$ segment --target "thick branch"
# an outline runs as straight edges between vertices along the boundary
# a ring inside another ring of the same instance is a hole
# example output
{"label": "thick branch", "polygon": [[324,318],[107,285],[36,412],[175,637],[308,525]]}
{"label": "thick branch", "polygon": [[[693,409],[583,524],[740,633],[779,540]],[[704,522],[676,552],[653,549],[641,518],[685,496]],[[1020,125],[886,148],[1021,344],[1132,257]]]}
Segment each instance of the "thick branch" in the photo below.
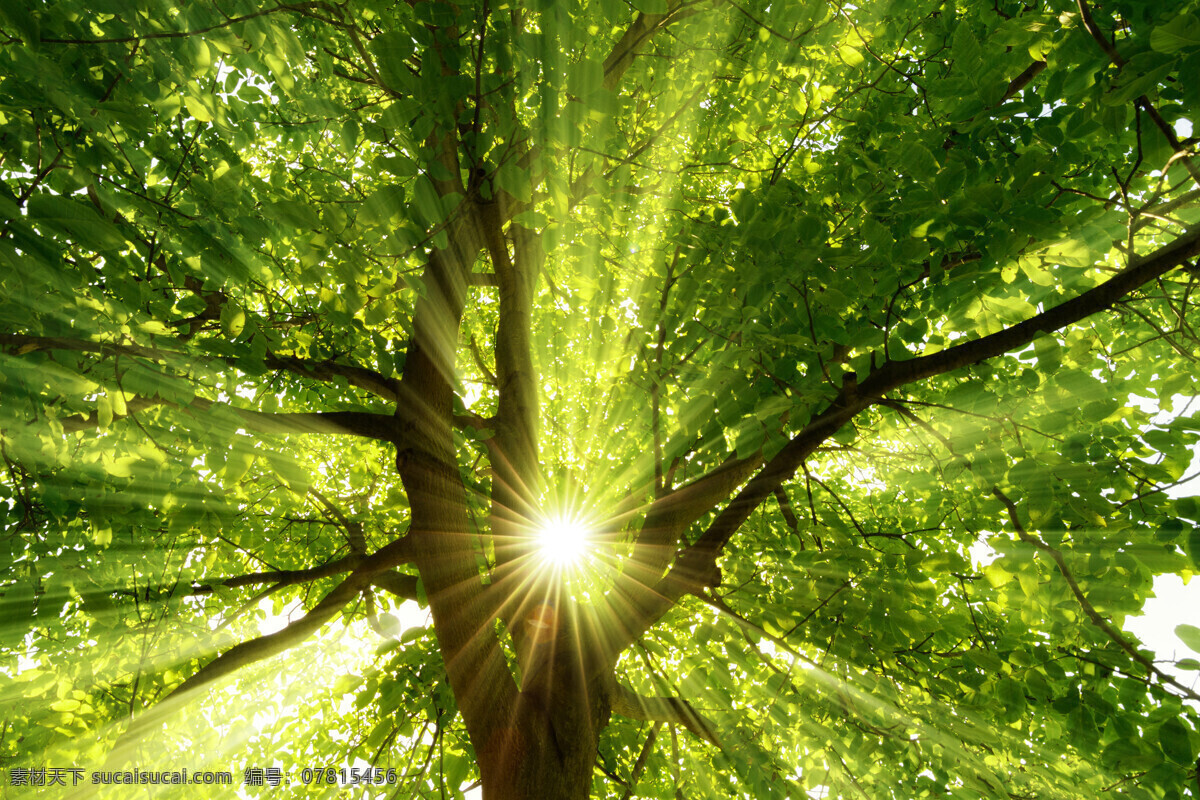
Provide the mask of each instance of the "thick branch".
{"label": "thick branch", "polygon": [[494,418],[488,418],[472,413],[464,413],[453,416],[453,424],[455,428],[460,429],[471,428],[477,431],[486,430],[493,428],[495,424]]}
{"label": "thick branch", "polygon": [[218,656],[178,686],[153,708],[144,712],[122,736],[113,752],[115,757],[152,726],[161,722],[184,702],[186,696],[244,667],[281,653],[305,640],[341,610],[362,590],[373,585],[389,591],[404,599],[417,599],[417,578],[390,570],[412,560],[411,539],[402,536],[367,557],[354,555],[309,569],[263,572],[223,579],[194,587],[193,594],[210,594],[217,584],[234,587],[274,583],[276,588],[307,582],[345,572],[352,573],[303,616],[279,631],[240,643]]}
{"label": "thick branch", "polygon": [[682,3],[676,0],[669,3],[667,14],[649,14],[640,12],[623,34],[603,63],[603,87],[609,90],[615,89],[633,61],[656,32],[675,19],[682,18],[685,14]]}
{"label": "thick branch", "polygon": [[[537,423],[538,413],[537,382],[532,357],[532,293],[541,262],[530,255],[531,245],[527,240],[516,251],[517,259],[510,258],[499,216],[494,207],[485,207],[482,216],[487,244],[499,283],[499,315],[495,348],[496,375],[498,390],[495,445],[507,470],[513,473],[504,482],[506,491],[513,492],[513,501],[526,500],[533,491],[537,469]],[[524,241],[535,235],[522,229],[514,232]],[[518,512],[525,510],[517,505],[509,505],[509,511]],[[497,471],[503,470],[501,464],[494,464]]]}
{"label": "thick branch", "polygon": [[213,593],[217,586],[236,588],[265,584],[274,584],[281,587],[310,582],[337,574],[353,571],[365,560],[359,555],[342,558],[319,566],[297,570],[282,570],[266,571],[213,580],[204,584],[194,583],[190,595],[204,595]]}
{"label": "thick branch", "polygon": [[[262,433],[299,434],[318,433],[355,435],[387,442],[398,443],[399,439],[393,416],[355,411],[275,413],[259,412],[228,406],[222,407],[244,421],[246,429]],[[183,408],[205,411],[223,405],[199,398]]]}
{"label": "thick branch", "polygon": [[417,589],[418,579],[414,576],[392,571],[386,571],[374,575],[371,580],[371,585],[389,592],[402,600],[418,600],[419,596]]}
{"label": "thick branch", "polygon": [[[151,407],[165,405],[192,411],[207,412],[215,410],[232,415],[249,431],[268,434],[332,434],[355,435],[396,444],[400,439],[392,416],[357,411],[269,413],[254,411],[199,398],[183,405],[157,398],[132,397],[126,400],[128,414],[113,417],[120,419]],[[94,429],[99,425],[98,412],[92,412],[86,416],[63,419],[63,431],[72,432]]]}
{"label": "thick branch", "polygon": [[185,697],[246,666],[265,660],[301,643],[314,633],[341,610],[368,582],[362,575],[351,575],[335,588],[301,618],[290,623],[282,630],[240,643],[215,658],[168,694],[159,704],[141,714],[122,735],[113,751],[115,758],[126,754],[127,747],[160,723],[178,707]]}
{"label": "thick branch", "polygon": [[[893,361],[874,371],[859,386],[859,394],[872,402],[891,390],[915,381],[941,374],[1024,347],[1043,334],[1059,330],[1109,308],[1127,295],[1200,254],[1200,226],[1181,236],[1171,243],[1146,256],[1133,258],[1127,268],[1102,284],[1027,320],[999,332],[933,354],[904,361]],[[853,403],[853,399],[840,396],[833,405]]]}
{"label": "thick branch", "polygon": [[[339,364],[329,361],[314,361],[288,356],[269,354],[263,361],[268,368],[286,370],[298,375],[326,382],[331,381],[338,377],[344,378],[350,385],[364,390],[382,399],[394,402],[398,397],[399,381],[372,370],[360,366]],[[236,366],[236,362],[230,361],[231,365]]]}
{"label": "thick branch", "polygon": [[[636,611],[646,592],[661,579],[688,528],[717,504],[728,497],[762,465],[761,455],[729,460],[705,475],[654,500],[647,510],[630,558],[623,563],[622,570],[616,577],[613,590],[605,599],[612,612],[609,616],[615,620],[624,620],[632,609],[636,620]],[[609,652],[611,659],[620,653],[620,648]]]}
{"label": "thick branch", "polygon": [[[93,353],[105,356],[125,355],[161,362],[201,362],[207,359],[183,352],[131,344],[99,342],[62,337],[48,337],[17,334],[0,334],[0,351],[12,355],[22,355],[33,352],[66,351]],[[349,384],[389,401],[397,400],[398,381],[373,370],[353,365],[338,364],[331,361],[314,361],[286,355],[267,354],[261,363],[270,369],[285,370],[304,377],[327,382],[339,377],[344,378]],[[222,356],[219,360],[234,368],[241,368],[240,359]]]}
{"label": "thick branch", "polygon": [[171,695],[182,694],[197,689],[231,673],[240,668],[273,656],[301,642],[316,631],[343,608],[357,593],[367,581],[355,575],[346,579],[301,618],[292,622],[281,630],[237,645],[219,656],[189,678],[175,690]]}
{"label": "thick branch", "polygon": [[[98,412],[92,412],[85,416],[73,416],[62,419],[61,423],[64,431],[68,433],[96,429],[99,425],[99,417]],[[114,421],[128,417],[147,409],[164,404],[165,401],[137,397],[126,400],[126,414],[113,416]]]}
{"label": "thick branch", "polygon": [[622,651],[672,608],[684,594],[696,592],[720,579],[716,561],[725,545],[763,500],[793,475],[802,463],[825,441],[859,413],[880,400],[884,394],[901,387],[1019,349],[1046,333],[1054,332],[1107,309],[1132,292],[1200,254],[1200,228],[1195,229],[1149,255],[1133,259],[1128,268],[1102,284],[1011,328],[931,354],[906,361],[892,361],[871,372],[864,381],[845,386],[832,403],[780,450],[715,519],[701,537],[678,557],[671,571],[654,587],[638,591],[633,598],[635,614],[629,616],[624,638],[616,643]]}
{"label": "thick branch", "polygon": [[744,458],[731,458],[710,472],[656,499],[650,506],[638,536],[633,560],[650,569],[657,567],[659,572],[666,568],[673,550],[664,553],[663,548],[673,548],[684,531],[718,502],[731,494],[736,487],[747,480],[764,463],[760,454]]}
{"label": "thick branch", "polygon": [[[499,318],[495,340],[495,357],[498,398],[494,437],[487,443],[493,472],[489,526],[495,547],[496,563],[493,580],[508,589],[506,606],[499,612],[507,623],[529,602],[527,598],[543,589],[529,582],[528,567],[535,542],[528,532],[536,515],[541,476],[538,454],[538,414],[537,378],[532,356],[533,290],[542,265],[540,241],[535,233],[514,224],[509,225],[516,243],[511,257],[496,208],[484,207],[482,216],[488,248],[499,285]],[[518,653],[524,654],[525,626],[511,626]]]}
{"label": "thick branch", "polygon": [[453,427],[453,401],[456,378],[455,356],[468,282],[466,277],[483,246],[477,208],[466,201],[450,224],[448,248],[431,253],[422,277],[425,288],[413,314],[413,334],[405,361],[397,417],[405,442],[397,451],[397,467],[409,499],[411,552],[425,588],[449,679],[473,742],[485,742],[508,722],[518,694],[497,635],[491,623],[496,611],[484,598],[484,587],[476,562],[465,488],[457,463]]}
{"label": "thick branch", "polygon": [[681,725],[701,739],[717,747],[721,746],[712,723],[699,714],[687,701],[678,698],[661,696],[649,697],[639,695],[627,688],[618,684],[613,691],[612,704],[612,713],[635,720],[666,722]]}
{"label": "thick branch", "polygon": [[1038,75],[1047,68],[1047,62],[1040,60],[1036,60],[1028,68],[1010,82],[1002,99],[1001,104],[1008,101],[1022,90]]}

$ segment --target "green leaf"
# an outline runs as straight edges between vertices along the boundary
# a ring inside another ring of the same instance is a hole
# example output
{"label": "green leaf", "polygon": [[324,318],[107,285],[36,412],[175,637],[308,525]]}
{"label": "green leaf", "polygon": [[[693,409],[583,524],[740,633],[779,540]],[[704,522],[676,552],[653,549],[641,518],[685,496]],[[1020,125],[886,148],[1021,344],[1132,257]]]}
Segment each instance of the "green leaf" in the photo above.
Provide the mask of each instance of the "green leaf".
{"label": "green leaf", "polygon": [[31,47],[36,47],[41,40],[40,27],[29,5],[18,0],[5,0],[0,6],[0,15],[19,33],[25,44]]}
{"label": "green leaf", "polygon": [[997,686],[997,695],[1000,701],[1004,706],[1010,718],[1019,717],[1024,711],[1026,704],[1025,687],[1019,682],[1010,678],[1000,680]]}
{"label": "green leaf", "polygon": [[1190,736],[1187,726],[1177,718],[1168,720],[1161,725],[1158,732],[1158,739],[1164,753],[1175,763],[1193,766],[1195,759],[1195,755],[1190,740]]}
{"label": "green leaf", "polygon": [[231,303],[226,303],[221,310],[221,320],[222,328],[229,337],[234,338],[238,337],[242,332],[245,326],[246,316],[245,311]]}
{"label": "green leaf", "polygon": [[1189,648],[1200,654],[1200,628],[1189,624],[1180,624],[1175,629],[1175,633]]}
{"label": "green leaf", "polygon": [[307,491],[313,480],[311,473],[300,463],[296,457],[290,454],[267,453],[268,459],[276,475],[284,484],[297,493],[302,494]]}
{"label": "green leaf", "polygon": [[1124,105],[1139,97],[1152,91],[1169,76],[1173,68],[1173,64],[1165,64],[1155,69],[1142,73],[1136,73],[1131,66],[1127,65],[1119,74],[1114,84],[1113,89],[1102,96],[1102,102],[1107,105],[1114,106]]}
{"label": "green leaf", "polygon": [[1200,47],[1200,19],[1192,14],[1181,14],[1168,22],[1157,26],[1150,32],[1150,44],[1154,50],[1165,53],[1173,53],[1187,48]]}
{"label": "green leaf", "polygon": [[85,247],[92,250],[107,250],[123,247],[124,240],[115,225],[104,219],[88,204],[80,200],[59,195],[37,194],[28,201],[29,219],[41,223],[50,229],[64,234],[76,240]]}
{"label": "green leaf", "polygon": [[1053,337],[1041,337],[1035,341],[1034,348],[1039,370],[1046,374],[1053,374],[1062,363],[1062,356],[1060,344]]}
{"label": "green leaf", "polygon": [[914,177],[924,180],[932,179],[939,170],[939,164],[930,151],[922,145],[914,143],[903,147],[902,156],[904,166]]}
{"label": "green leaf", "polygon": [[400,90],[407,86],[412,81],[412,75],[405,61],[414,53],[414,42],[408,34],[402,31],[387,31],[376,36],[370,42],[369,49],[374,56],[381,75],[388,86],[393,89]]}
{"label": "green leaf", "polygon": [[848,45],[844,45],[838,48],[838,53],[841,59],[845,62],[847,66],[854,67],[858,66],[864,62],[865,58],[857,48]]}
{"label": "green leaf", "polygon": [[100,430],[106,430],[111,424],[113,420],[113,405],[110,399],[106,396],[102,396],[97,399],[97,412],[98,426]]}
{"label": "green leaf", "polygon": [[226,460],[222,474],[225,480],[236,483],[243,477],[253,462],[254,458],[253,453],[246,451],[237,450],[230,453]]}
{"label": "green leaf", "polygon": [[496,186],[502,190],[507,192],[522,202],[530,202],[532,198],[532,188],[528,171],[521,169],[515,162],[507,161],[498,168],[495,178]]}
{"label": "green leaf", "polygon": [[204,123],[213,121],[213,114],[203,99],[187,93],[183,98],[183,102],[190,115],[198,121]]}
{"label": "green leaf", "polygon": [[444,217],[444,213],[442,199],[438,194],[431,180],[426,175],[419,175],[416,179],[414,185],[414,200],[418,211],[426,222],[431,225],[439,223]]}
{"label": "green leaf", "polygon": [[388,225],[392,219],[403,214],[405,197],[403,187],[395,184],[387,184],[375,190],[367,199],[364,205],[365,220],[373,224],[382,225]]}

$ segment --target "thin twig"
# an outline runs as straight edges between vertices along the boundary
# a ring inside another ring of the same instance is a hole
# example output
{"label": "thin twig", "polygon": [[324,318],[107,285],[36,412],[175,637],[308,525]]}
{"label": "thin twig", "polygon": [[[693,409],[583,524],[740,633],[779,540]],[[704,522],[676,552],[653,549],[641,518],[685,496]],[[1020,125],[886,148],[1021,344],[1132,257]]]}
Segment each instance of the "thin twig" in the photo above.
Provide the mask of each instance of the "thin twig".
{"label": "thin twig", "polygon": [[1006,507],[1010,520],[1020,539],[1049,556],[1054,562],[1090,621],[1132,658],[1157,677],[1160,682],[1168,684],[1183,692],[1189,699],[1200,700],[1200,694],[1185,686],[1155,666],[1154,662],[1143,655],[1105,619],[1101,616],[1086,598],[1065,561],[1061,552],[1047,544],[1038,537],[1029,533],[1020,522],[1016,507],[1003,491],[994,486],[992,492]]}

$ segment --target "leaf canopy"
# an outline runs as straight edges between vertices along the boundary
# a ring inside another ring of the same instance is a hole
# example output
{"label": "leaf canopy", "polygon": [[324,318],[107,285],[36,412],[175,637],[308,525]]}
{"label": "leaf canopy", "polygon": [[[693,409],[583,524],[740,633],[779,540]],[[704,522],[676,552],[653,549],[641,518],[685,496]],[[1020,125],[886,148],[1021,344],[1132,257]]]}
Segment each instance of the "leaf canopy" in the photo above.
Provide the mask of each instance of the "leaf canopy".
{"label": "leaf canopy", "polygon": [[[1155,576],[1200,572],[1200,502],[1184,484],[1200,430],[1195,417],[1200,176],[1192,127],[1200,100],[1200,4],[1135,2],[717,2],[699,1],[169,3],[162,0],[34,0],[0,4],[0,753],[7,767],[114,764],[113,751],[179,769],[283,768],[288,797],[339,793],[304,767],[393,770],[365,796],[514,797],[1120,797],[1171,800],[1197,796],[1196,659],[1166,664],[1121,628],[1152,594]],[[530,544],[539,521],[558,515],[589,522],[592,549],[581,568],[549,570]],[[1200,653],[1200,628],[1182,624],[1177,637]]]}

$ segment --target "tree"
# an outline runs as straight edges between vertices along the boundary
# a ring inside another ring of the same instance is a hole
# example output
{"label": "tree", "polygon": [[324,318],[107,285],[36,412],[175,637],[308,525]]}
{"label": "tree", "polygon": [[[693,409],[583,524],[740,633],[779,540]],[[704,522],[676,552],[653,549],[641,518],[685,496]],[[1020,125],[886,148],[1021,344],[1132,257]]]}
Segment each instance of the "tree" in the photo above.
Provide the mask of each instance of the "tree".
{"label": "tree", "polygon": [[[1200,503],[1178,494],[1200,426],[1187,411],[1164,421],[1137,403],[1195,394],[1200,178],[1191,129],[1200,89],[1200,2],[870,3],[660,0],[547,3],[31,1],[1,7],[0,452],[4,555],[1,753],[7,766],[148,763],[215,751],[214,764],[283,765],[300,795],[317,765],[393,767],[380,796],[455,796],[480,781],[484,799],[609,797],[1197,797],[1196,659],[1166,666],[1121,627],[1151,593],[1153,576],[1198,570]],[[230,675],[246,693],[300,682],[309,694],[264,715],[219,707]],[[588,553],[562,564],[541,548],[539,530],[566,537],[564,521],[588,527]],[[394,612],[406,600],[430,609],[432,625],[400,631]],[[269,609],[289,620],[274,633],[259,627]],[[1200,651],[1200,629],[1180,626],[1182,641]]]}

